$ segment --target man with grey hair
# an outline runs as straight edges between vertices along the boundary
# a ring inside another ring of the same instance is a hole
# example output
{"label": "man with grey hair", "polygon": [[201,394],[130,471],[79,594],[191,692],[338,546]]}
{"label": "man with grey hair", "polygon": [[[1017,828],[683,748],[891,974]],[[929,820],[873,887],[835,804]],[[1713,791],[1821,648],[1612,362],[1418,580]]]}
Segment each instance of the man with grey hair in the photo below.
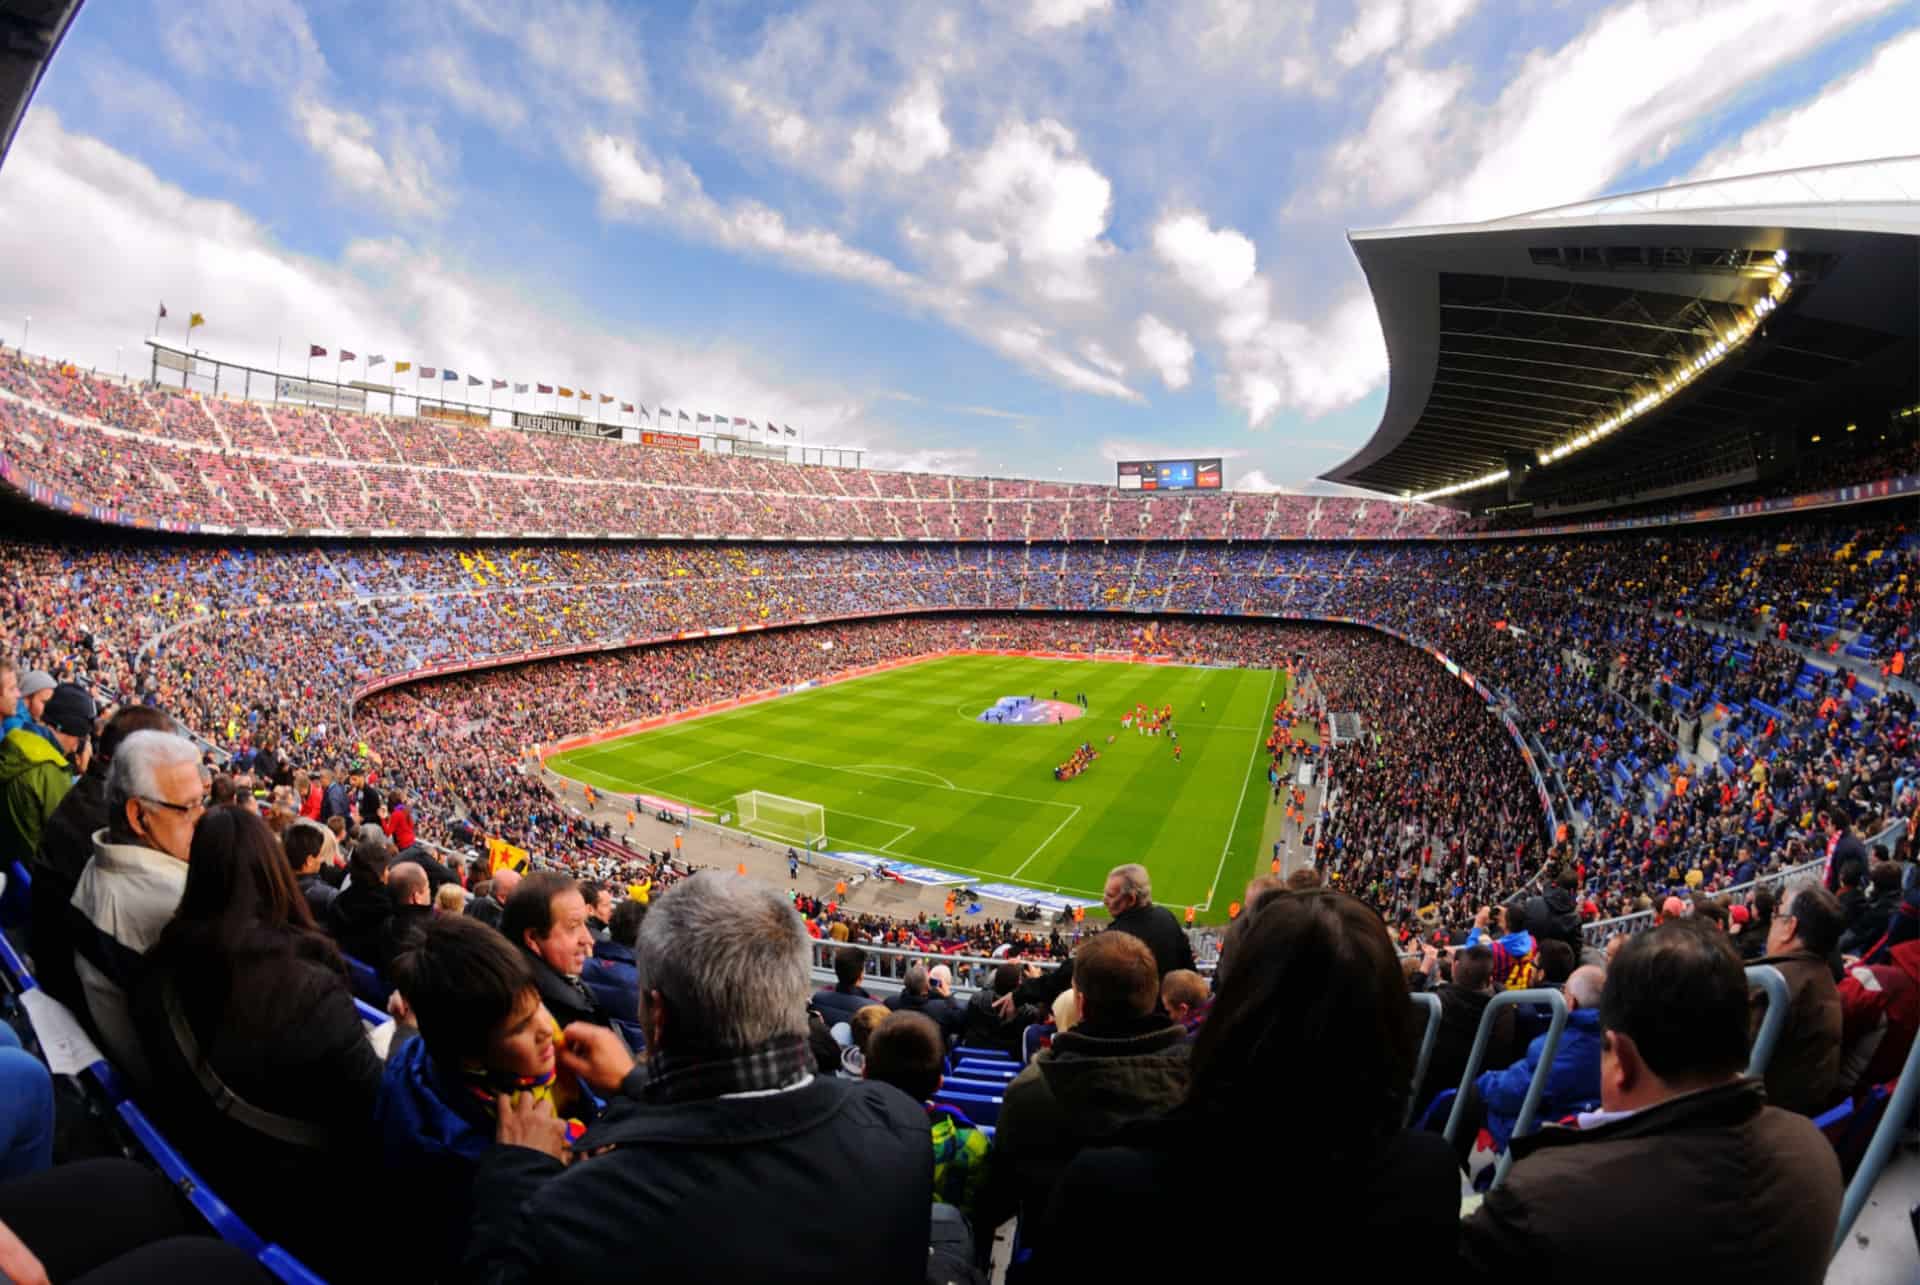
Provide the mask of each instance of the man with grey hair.
{"label": "man with grey hair", "polygon": [[885,1001],[885,1006],[892,1011],[920,1012],[936,1022],[950,1043],[958,1038],[965,1026],[965,1008],[954,1003],[950,996],[950,980],[947,988],[942,988],[936,980],[937,968],[931,969],[923,963],[915,963],[909,967],[902,980],[902,990]]}
{"label": "man with grey hair", "polygon": [[1116,867],[1108,875],[1103,894],[1104,906],[1112,917],[1111,930],[1130,933],[1145,942],[1154,955],[1161,977],[1178,970],[1194,970],[1195,964],[1189,939],[1171,910],[1153,903],[1149,873],[1144,866],[1131,863]]}
{"label": "man with grey hair", "polygon": [[[566,1126],[533,1094],[499,1098],[496,1143],[482,1159],[473,1185],[474,1217],[466,1273],[500,1284],[642,1273],[668,1279],[821,1281],[925,1279],[932,1190],[926,1117],[920,1104],[887,1084],[813,1075],[805,1011],[809,986],[809,941],[798,915],[780,894],[731,874],[702,870],[651,901],[635,955],[648,1060],[639,1068],[614,1032],[584,1022],[567,1026],[560,1058],[575,1076],[611,1101],[608,1111],[571,1147],[578,1160],[568,1167]],[[861,1192],[861,1217],[846,1217],[849,1191]]]}
{"label": "man with grey hair", "polygon": [[93,856],[81,876],[70,903],[69,920],[87,1017],[114,1062],[140,1078],[145,1070],[127,1008],[127,995],[139,963],[176,910],[185,888],[189,855],[195,826],[205,810],[205,786],[198,749],[187,739],[161,730],[131,732],[115,749],[106,780],[107,826],[93,835]]}

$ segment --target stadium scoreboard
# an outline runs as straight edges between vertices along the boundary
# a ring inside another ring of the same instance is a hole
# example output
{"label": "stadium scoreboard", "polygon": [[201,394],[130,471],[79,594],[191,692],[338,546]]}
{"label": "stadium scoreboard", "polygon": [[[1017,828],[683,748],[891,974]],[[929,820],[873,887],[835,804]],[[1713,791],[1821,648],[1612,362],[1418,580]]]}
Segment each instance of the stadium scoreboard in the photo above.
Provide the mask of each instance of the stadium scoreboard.
{"label": "stadium scoreboard", "polygon": [[1145,491],[1220,490],[1224,484],[1222,460],[1218,458],[1146,461],[1119,461],[1117,483],[1119,489]]}

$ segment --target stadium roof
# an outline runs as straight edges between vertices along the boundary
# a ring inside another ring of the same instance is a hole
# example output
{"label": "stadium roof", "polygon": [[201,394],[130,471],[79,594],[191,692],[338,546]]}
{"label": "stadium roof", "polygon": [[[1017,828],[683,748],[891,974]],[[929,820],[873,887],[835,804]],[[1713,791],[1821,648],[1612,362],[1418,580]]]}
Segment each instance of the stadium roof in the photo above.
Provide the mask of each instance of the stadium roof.
{"label": "stadium roof", "polygon": [[1386,342],[1392,376],[1380,425],[1362,450],[1322,476],[1331,481],[1445,501],[1447,488],[1461,487],[1460,505],[1488,497],[1488,480],[1524,458],[1531,465],[1591,463],[1590,448],[1659,441],[1662,446],[1766,416],[1841,381],[1910,380],[1920,316],[1920,156],[1677,185],[1474,224],[1352,232],[1349,239],[1370,284]]}
{"label": "stadium roof", "polygon": [[0,0],[0,165],[4,162],[28,105],[48,63],[81,6],[82,0]]}

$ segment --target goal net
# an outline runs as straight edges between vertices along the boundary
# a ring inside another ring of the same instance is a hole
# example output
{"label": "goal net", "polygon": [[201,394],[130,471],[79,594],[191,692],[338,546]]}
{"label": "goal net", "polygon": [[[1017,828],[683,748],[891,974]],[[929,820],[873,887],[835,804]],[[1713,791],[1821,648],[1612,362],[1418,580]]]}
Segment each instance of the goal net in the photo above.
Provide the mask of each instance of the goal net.
{"label": "goal net", "polygon": [[824,807],[819,804],[761,791],[755,790],[736,795],[736,813],[740,828],[796,846],[811,848],[824,846],[826,835]]}

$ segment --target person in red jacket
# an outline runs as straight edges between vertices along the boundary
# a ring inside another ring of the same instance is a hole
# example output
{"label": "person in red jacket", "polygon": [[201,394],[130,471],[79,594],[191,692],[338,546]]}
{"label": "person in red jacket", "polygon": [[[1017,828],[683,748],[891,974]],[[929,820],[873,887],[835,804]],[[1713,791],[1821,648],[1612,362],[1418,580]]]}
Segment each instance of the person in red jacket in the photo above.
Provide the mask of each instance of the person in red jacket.
{"label": "person in red jacket", "polygon": [[389,793],[389,802],[381,810],[381,829],[393,842],[397,850],[403,852],[414,845],[416,840],[415,827],[403,796],[398,791]]}

